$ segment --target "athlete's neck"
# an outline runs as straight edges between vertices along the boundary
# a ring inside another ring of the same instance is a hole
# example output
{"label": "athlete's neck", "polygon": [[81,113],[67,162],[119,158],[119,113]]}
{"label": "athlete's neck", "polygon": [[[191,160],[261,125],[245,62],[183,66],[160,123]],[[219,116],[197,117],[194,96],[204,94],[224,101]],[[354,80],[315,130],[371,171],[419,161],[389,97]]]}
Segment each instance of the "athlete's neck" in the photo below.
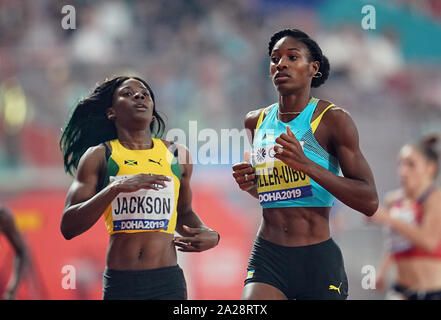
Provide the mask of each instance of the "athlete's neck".
{"label": "athlete's neck", "polygon": [[419,187],[418,187],[413,190],[408,190],[406,193],[407,197],[413,201],[417,201],[431,186],[434,183],[430,180],[422,182]]}
{"label": "athlete's neck", "polygon": [[153,144],[151,132],[148,128],[147,130],[131,131],[123,129],[117,129],[118,135],[118,139],[122,145],[128,149],[136,150],[145,149],[149,149],[153,147]]}
{"label": "athlete's neck", "polygon": [[279,96],[279,110],[281,113],[290,112],[301,112],[307,105],[310,99],[310,90],[302,90],[304,91],[298,93],[284,96],[280,95]]}

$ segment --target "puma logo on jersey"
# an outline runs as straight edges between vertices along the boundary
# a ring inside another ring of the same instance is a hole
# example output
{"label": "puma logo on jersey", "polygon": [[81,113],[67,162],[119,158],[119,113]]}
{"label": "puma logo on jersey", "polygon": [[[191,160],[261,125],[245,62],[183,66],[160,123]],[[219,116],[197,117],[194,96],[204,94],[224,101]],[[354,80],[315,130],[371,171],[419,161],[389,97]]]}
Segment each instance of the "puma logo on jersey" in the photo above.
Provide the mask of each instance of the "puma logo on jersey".
{"label": "puma logo on jersey", "polygon": [[150,163],[151,162],[159,165],[162,167],[162,164],[160,163],[162,159],[162,158],[158,161],[156,161],[152,159],[148,159]]}
{"label": "puma logo on jersey", "polygon": [[339,294],[341,294],[340,289],[342,283],[341,281],[338,287],[337,287],[333,285],[331,285],[329,286],[329,290],[334,290],[338,291]]}

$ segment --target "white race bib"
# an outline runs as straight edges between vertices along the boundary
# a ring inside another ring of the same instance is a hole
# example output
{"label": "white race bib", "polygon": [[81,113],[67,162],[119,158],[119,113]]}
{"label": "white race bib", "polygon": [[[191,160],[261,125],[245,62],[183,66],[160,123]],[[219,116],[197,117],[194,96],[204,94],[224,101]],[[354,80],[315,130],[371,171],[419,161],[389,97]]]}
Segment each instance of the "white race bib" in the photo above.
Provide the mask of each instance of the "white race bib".
{"label": "white race bib", "polygon": [[309,197],[313,196],[310,178],[302,172],[294,170],[284,163],[275,157],[274,145],[267,145],[255,149],[252,155],[251,162],[255,169],[255,173],[257,177],[257,189],[259,196],[259,200],[260,204],[264,204],[287,200],[292,200]]}
{"label": "white race bib", "polygon": [[[159,190],[145,189],[141,189],[137,191],[128,193],[119,193],[111,203],[111,209],[113,221],[113,231],[134,230],[167,230],[175,205],[174,179],[171,176],[171,181],[164,181],[166,187]],[[111,176],[110,182],[121,180],[131,177],[131,175]]]}

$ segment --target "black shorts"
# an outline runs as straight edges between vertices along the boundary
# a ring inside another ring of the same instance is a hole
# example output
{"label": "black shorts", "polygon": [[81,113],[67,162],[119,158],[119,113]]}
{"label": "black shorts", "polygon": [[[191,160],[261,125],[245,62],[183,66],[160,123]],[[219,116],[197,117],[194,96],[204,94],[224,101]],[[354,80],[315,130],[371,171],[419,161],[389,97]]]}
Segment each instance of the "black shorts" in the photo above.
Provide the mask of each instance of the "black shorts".
{"label": "black shorts", "polygon": [[419,291],[413,290],[401,285],[397,284],[393,285],[393,290],[401,295],[407,300],[441,300],[441,290],[431,291]]}
{"label": "black shorts", "polygon": [[106,268],[103,275],[103,299],[106,300],[187,300],[187,291],[186,284],[183,272],[179,265],[174,266],[145,270],[114,270]]}
{"label": "black shorts", "polygon": [[336,243],[331,239],[314,245],[293,247],[281,246],[258,237],[256,237],[247,269],[247,277],[244,282],[246,284],[254,282],[266,283],[275,287],[285,294],[288,299],[330,299],[343,300],[347,298],[348,294],[348,283],[342,255],[340,250]]}

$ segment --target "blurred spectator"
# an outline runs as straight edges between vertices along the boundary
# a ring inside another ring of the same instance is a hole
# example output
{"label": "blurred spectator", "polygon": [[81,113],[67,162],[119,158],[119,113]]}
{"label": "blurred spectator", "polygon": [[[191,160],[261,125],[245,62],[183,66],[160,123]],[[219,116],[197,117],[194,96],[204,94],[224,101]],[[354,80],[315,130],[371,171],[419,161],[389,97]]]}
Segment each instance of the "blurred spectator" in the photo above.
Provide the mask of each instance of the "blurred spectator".
{"label": "blurred spectator", "polygon": [[434,18],[439,19],[441,18],[441,2],[438,0],[422,0],[418,1],[408,0],[393,0],[398,4],[407,7],[408,9],[413,11],[413,10],[421,12],[426,14]]}
{"label": "blurred spectator", "polygon": [[323,44],[322,49],[328,57],[332,64],[332,70],[340,76],[347,77],[359,90],[368,91],[376,91],[387,84],[389,78],[402,71],[404,67],[404,61],[396,41],[396,35],[391,31],[384,34],[378,34],[368,33],[359,28],[351,25],[346,26],[320,35],[319,41]]}

